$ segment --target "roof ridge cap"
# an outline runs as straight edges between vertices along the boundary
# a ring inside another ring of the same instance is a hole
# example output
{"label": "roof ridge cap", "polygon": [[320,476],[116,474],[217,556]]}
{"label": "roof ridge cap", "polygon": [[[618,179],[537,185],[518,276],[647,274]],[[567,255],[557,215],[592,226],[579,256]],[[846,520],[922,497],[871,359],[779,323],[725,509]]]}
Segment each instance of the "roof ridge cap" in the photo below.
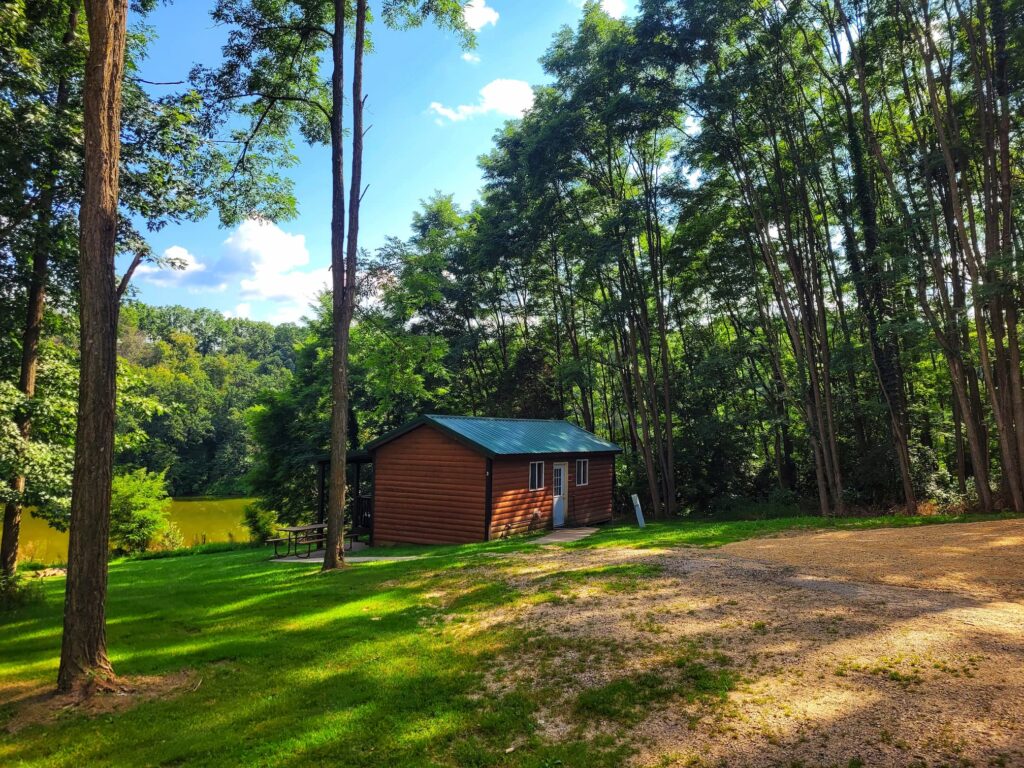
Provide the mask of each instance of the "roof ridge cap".
{"label": "roof ridge cap", "polygon": [[573,426],[579,426],[566,419],[560,419],[554,418],[550,419],[538,418],[507,417],[495,416],[480,416],[466,415],[444,414],[424,414],[428,418],[456,419],[479,420],[504,421],[537,422],[546,423],[564,423]]}

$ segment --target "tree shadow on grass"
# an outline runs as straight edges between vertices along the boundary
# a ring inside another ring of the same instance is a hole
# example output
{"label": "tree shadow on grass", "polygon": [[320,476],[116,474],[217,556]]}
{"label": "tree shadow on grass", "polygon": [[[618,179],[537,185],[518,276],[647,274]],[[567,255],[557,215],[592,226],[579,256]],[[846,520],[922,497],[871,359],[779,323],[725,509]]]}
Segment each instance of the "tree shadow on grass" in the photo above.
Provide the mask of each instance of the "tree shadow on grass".
{"label": "tree shadow on grass", "polygon": [[[515,581],[526,597],[518,623],[535,628],[524,657],[506,657],[495,676],[522,686],[547,685],[549,700],[541,714],[553,738],[613,728],[646,761],[667,765],[823,765],[912,764],[916,754],[927,764],[1015,764],[1024,759],[1021,725],[1012,714],[1024,700],[1024,680],[1018,673],[1024,660],[1024,614],[1019,605],[938,591],[805,577],[794,570],[692,551],[608,550],[536,557],[523,566]],[[699,687],[732,692],[697,706],[679,693],[677,668],[681,662]],[[658,565],[633,593],[606,589],[619,572]],[[554,599],[530,602],[529,595],[555,591]]]}
{"label": "tree shadow on grass", "polygon": [[[483,670],[494,656],[515,650],[517,631],[474,629],[468,619],[514,599],[514,591],[505,582],[468,574],[466,561],[388,564],[322,576],[265,563],[243,552],[192,559],[184,571],[158,560],[156,575],[135,562],[111,570],[108,639],[116,670],[123,675],[164,674],[187,667],[196,669],[198,686],[180,695],[140,702],[133,709],[98,716],[72,710],[51,725],[37,726],[0,738],[0,763],[17,758],[27,764],[173,764],[361,765],[488,764],[535,765],[588,753],[600,765],[611,751],[584,744],[542,745],[531,736],[534,701],[520,693],[482,701],[478,694]],[[31,638],[0,638],[0,654],[11,661],[2,670],[11,683],[48,684],[59,650],[59,610],[51,603],[22,621]]]}
{"label": "tree shadow on grass", "polygon": [[[983,600],[882,587],[852,592],[833,582],[800,583],[793,572],[699,558],[623,551],[589,563],[584,553],[560,552],[516,558],[460,557],[359,566],[325,576],[305,567],[283,567],[246,552],[191,558],[187,569],[159,560],[156,574],[140,563],[111,569],[109,644],[119,673],[163,675],[195,667],[200,683],[195,689],[100,718],[72,712],[56,723],[0,738],[0,763],[204,765],[226,764],[411,766],[432,765],[620,765],[637,746],[631,728],[647,732],[655,750],[707,748],[731,765],[748,765],[749,751],[706,733],[691,721],[697,712],[707,722],[726,716],[736,697],[752,696],[802,659],[813,658],[831,683],[851,644],[879,646],[920,623],[991,609]],[[807,688],[790,691],[792,702],[776,701],[807,712],[804,724],[750,735],[770,755],[856,728],[869,729],[877,707],[920,695],[887,673],[906,673],[902,659],[889,667],[849,667],[847,681],[863,693],[815,710]],[[17,619],[22,630],[0,638],[0,684],[46,684],[56,672],[60,618],[58,601]],[[975,627],[967,639],[980,655],[1024,657],[1020,639]],[[580,726],[553,736],[542,727],[553,705],[573,715]],[[924,670],[925,683],[949,690],[948,670]],[[530,598],[565,587],[567,595],[549,603]],[[987,690],[986,683],[968,677],[959,690]],[[505,672],[509,664],[531,670],[524,678]],[[846,747],[823,747],[830,760]],[[589,705],[578,694],[594,689]],[[588,634],[566,640],[581,626]],[[653,668],[657,683],[642,677]]]}

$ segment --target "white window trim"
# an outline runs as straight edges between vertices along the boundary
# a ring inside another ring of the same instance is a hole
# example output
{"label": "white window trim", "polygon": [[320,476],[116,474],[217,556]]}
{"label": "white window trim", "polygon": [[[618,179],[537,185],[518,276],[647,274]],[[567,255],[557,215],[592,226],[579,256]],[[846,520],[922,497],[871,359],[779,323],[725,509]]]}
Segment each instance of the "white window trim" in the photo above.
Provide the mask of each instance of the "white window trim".
{"label": "white window trim", "polygon": [[[543,490],[545,487],[545,470],[544,466],[545,462],[541,461],[530,461],[529,476],[529,490],[532,491]],[[533,476],[533,469],[534,465],[539,465],[539,471],[538,476],[539,484],[535,487],[532,482]]]}
{"label": "white window trim", "polygon": [[[580,487],[589,485],[589,459],[576,459],[576,472],[575,476],[576,482],[576,486]],[[581,465],[583,465],[585,481],[581,483],[579,482]]]}

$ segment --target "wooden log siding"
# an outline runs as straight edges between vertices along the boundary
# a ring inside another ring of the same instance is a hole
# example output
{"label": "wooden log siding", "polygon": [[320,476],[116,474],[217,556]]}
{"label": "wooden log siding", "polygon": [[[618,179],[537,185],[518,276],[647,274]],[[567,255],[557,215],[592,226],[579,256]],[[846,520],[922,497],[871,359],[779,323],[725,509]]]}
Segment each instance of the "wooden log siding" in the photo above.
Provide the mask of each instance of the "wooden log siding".
{"label": "wooden log siding", "polygon": [[375,450],[374,543],[404,542],[413,543],[456,543],[480,541],[484,538],[484,517],[486,494],[486,460],[484,456],[434,428],[423,425]]}
{"label": "wooden log siding", "polygon": [[[552,464],[565,461],[568,465],[567,480],[568,496],[567,525],[586,525],[609,521],[612,517],[613,471],[614,457],[609,454],[588,454],[548,455],[543,456],[497,457],[493,460],[491,535],[492,539],[549,527],[552,523]],[[532,461],[544,461],[544,487],[535,491],[529,491],[529,466]],[[585,486],[575,486],[575,465],[577,457],[589,460],[589,483]]]}
{"label": "wooden log siding", "polygon": [[[582,526],[606,522],[613,518],[613,490],[614,456],[606,454],[598,454],[587,456],[573,456],[568,459],[568,469],[570,493],[568,502],[567,525]],[[589,483],[585,486],[576,486],[575,463],[577,458],[589,459]]]}

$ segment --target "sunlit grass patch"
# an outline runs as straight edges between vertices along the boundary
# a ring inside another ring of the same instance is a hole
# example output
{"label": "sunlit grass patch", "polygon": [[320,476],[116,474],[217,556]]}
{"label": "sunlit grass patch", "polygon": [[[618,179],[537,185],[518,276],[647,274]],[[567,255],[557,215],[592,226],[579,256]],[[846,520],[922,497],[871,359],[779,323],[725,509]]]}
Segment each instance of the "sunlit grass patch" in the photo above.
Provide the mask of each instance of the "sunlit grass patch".
{"label": "sunlit grass patch", "polygon": [[679,671],[677,693],[688,701],[709,697],[724,700],[737,683],[738,675],[730,669],[720,656],[711,664],[686,656],[676,659],[675,665]]}
{"label": "sunlit grass patch", "polygon": [[641,718],[647,706],[655,702],[664,701],[672,697],[674,693],[674,687],[668,679],[652,672],[642,672],[619,678],[600,686],[585,690],[578,695],[574,707],[576,714],[582,716],[590,716],[627,723],[635,722]]}
{"label": "sunlit grass patch", "polygon": [[790,531],[855,530],[890,527],[913,527],[936,524],[1008,519],[1020,517],[1011,513],[998,513],[989,515],[963,515],[941,514],[922,516],[882,515],[884,516],[831,518],[795,514],[789,516],[742,520],[704,520],[689,517],[666,521],[648,522],[645,528],[638,528],[635,521],[624,520],[603,527],[595,534],[581,540],[563,545],[569,549],[584,549],[614,547],[624,547],[644,549],[688,546],[712,548],[747,539],[778,534]]}
{"label": "sunlit grass patch", "polygon": [[663,573],[663,567],[656,564],[614,564],[603,566],[565,570],[544,576],[541,582],[544,588],[556,589],[568,586],[586,586],[595,587],[608,592],[633,592],[645,589],[649,580]]}
{"label": "sunlit grass patch", "polygon": [[898,655],[881,657],[872,661],[866,662],[850,660],[842,662],[836,667],[835,674],[842,677],[852,673],[868,674],[880,677],[895,683],[904,688],[908,688],[922,684],[924,680],[923,673],[928,665],[916,656],[905,657]]}
{"label": "sunlit grass patch", "polygon": [[739,681],[739,676],[731,667],[731,661],[722,654],[708,654],[689,644],[668,666],[633,673],[581,692],[575,699],[574,712],[579,716],[590,716],[626,724],[634,724],[647,715],[652,705],[663,704],[674,700],[686,703],[700,702],[710,704],[724,701]]}

